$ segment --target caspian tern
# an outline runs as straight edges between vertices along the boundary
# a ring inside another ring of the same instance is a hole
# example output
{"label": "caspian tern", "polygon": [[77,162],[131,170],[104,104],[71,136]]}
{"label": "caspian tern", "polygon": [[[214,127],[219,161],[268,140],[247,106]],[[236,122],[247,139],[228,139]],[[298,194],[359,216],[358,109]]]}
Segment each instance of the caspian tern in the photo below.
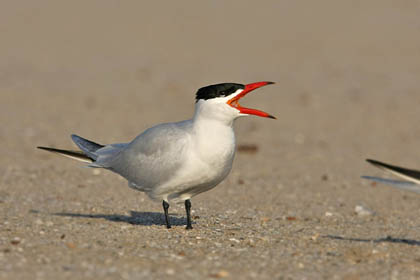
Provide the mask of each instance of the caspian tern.
{"label": "caspian tern", "polygon": [[377,167],[406,180],[407,181],[402,181],[382,178],[378,177],[366,176],[361,176],[363,178],[371,180],[382,183],[401,189],[410,191],[415,192],[420,194],[420,171],[405,168],[388,164],[371,159],[367,159],[367,161]]}
{"label": "caspian tern", "polygon": [[71,135],[72,139],[81,151],[64,150],[46,147],[38,148],[63,155],[83,162],[87,162],[89,167],[109,169],[128,180],[129,187],[144,192],[153,200],[162,201],[167,229],[171,227],[168,216],[169,202],[185,202],[185,206],[187,218],[187,229],[192,229],[190,212],[191,206],[190,198],[198,194],[212,189],[227,177],[231,169],[235,153],[235,136],[233,128],[234,120],[242,116],[254,115],[262,117],[276,119],[271,115],[259,110],[243,107],[239,104],[239,100],[253,90],[274,83],[263,81],[244,85],[235,83],[221,83],[200,88],[196,94],[195,112],[192,119],[179,122],[159,124],[146,130],[129,143],[122,143],[103,145],[90,141],[76,135]]}

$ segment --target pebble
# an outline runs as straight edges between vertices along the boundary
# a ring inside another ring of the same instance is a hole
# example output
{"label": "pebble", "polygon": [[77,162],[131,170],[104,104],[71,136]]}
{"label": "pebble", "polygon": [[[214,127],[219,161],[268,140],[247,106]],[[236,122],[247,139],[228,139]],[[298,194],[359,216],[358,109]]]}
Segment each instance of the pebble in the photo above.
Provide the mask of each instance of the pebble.
{"label": "pebble", "polygon": [[303,267],[304,269],[304,264],[303,263],[299,263],[298,266],[298,267],[302,269]]}
{"label": "pebble", "polygon": [[67,244],[66,242],[66,246],[70,249],[72,249],[76,248],[76,245],[74,243],[70,242],[69,242]]}
{"label": "pebble", "polygon": [[15,237],[11,240],[11,244],[14,245],[18,245],[21,241],[22,240],[18,237]]}
{"label": "pebble", "polygon": [[262,223],[265,223],[271,220],[270,219],[269,217],[261,217],[260,219]]}
{"label": "pebble", "polygon": [[222,247],[223,244],[218,242],[215,242],[214,245],[219,248]]}
{"label": "pebble", "polygon": [[360,205],[356,205],[355,208],[355,213],[359,216],[369,216],[374,214],[375,213],[371,210],[364,207]]}
{"label": "pebble", "polygon": [[101,170],[97,168],[95,168],[94,170],[93,168],[92,174],[95,175],[100,175],[101,174]]}
{"label": "pebble", "polygon": [[314,241],[317,241],[318,237],[319,239],[320,234],[318,233],[314,234],[316,235],[311,236],[311,238],[310,239]]}
{"label": "pebble", "polygon": [[238,144],[237,151],[240,153],[247,153],[252,154],[258,152],[258,146],[254,144],[240,144],[239,146]]}
{"label": "pebble", "polygon": [[220,270],[219,272],[212,274],[210,274],[210,277],[217,278],[225,278],[229,276],[229,272],[225,270]]}

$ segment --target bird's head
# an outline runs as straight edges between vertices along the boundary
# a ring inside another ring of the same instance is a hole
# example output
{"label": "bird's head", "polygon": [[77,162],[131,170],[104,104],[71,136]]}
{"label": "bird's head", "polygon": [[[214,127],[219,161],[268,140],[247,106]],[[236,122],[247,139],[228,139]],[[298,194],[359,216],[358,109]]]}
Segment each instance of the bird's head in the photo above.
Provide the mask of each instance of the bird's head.
{"label": "bird's head", "polygon": [[264,81],[249,84],[225,83],[210,85],[199,89],[196,95],[196,115],[207,116],[205,117],[230,121],[242,116],[255,115],[257,116],[275,119],[275,117],[265,112],[255,109],[243,107],[239,104],[239,100],[252,91],[258,88],[275,83]]}

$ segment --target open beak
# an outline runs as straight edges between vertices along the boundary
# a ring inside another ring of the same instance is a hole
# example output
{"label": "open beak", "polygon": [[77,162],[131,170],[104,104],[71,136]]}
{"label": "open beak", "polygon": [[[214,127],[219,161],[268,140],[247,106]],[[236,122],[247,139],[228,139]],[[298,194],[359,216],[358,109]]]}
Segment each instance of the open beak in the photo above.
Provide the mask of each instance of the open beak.
{"label": "open beak", "polygon": [[264,82],[258,82],[245,85],[245,87],[243,91],[231,99],[227,101],[227,104],[240,111],[240,113],[244,114],[253,115],[269,118],[276,119],[275,117],[265,112],[255,109],[254,109],[243,107],[239,104],[239,100],[247,94],[252,91],[256,89],[267,85],[274,84],[274,82],[262,81]]}

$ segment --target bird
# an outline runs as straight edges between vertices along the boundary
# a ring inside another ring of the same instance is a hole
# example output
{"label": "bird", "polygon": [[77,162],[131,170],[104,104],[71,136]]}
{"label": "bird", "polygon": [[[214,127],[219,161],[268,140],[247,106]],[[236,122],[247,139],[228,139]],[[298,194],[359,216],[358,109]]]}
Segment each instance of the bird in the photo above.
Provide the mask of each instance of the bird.
{"label": "bird", "polygon": [[366,161],[377,167],[386,171],[401,178],[406,180],[396,180],[370,176],[362,176],[362,178],[371,180],[377,182],[386,184],[396,188],[413,192],[420,194],[420,171],[406,168],[402,167],[381,162],[376,160],[370,159],[366,159]]}
{"label": "bird", "polygon": [[187,220],[186,229],[192,229],[191,214],[191,198],[213,188],[225,179],[231,171],[236,149],[236,143],[233,125],[235,120],[240,117],[252,115],[272,119],[277,119],[266,112],[241,106],[238,101],[255,89],[275,83],[267,81],[246,84],[232,83],[214,84],[200,88],[195,94],[195,110],[192,119],[176,122],[159,124],[147,129],[128,143],[118,143],[102,145],[73,134],[70,136],[80,150],[66,150],[49,147],[39,146],[37,148],[58,154],[87,163],[89,167],[106,169],[118,174],[126,179],[130,188],[146,193],[153,201],[162,201],[166,227],[171,228],[169,217],[169,203],[180,203],[184,202]]}

